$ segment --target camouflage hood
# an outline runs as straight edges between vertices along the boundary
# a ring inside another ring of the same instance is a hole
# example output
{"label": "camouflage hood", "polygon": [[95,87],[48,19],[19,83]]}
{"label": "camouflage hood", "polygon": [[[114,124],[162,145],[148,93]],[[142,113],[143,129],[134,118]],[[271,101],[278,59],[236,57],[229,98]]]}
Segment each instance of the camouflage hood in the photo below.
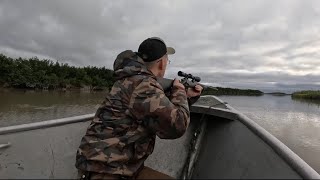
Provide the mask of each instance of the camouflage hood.
{"label": "camouflage hood", "polygon": [[114,70],[114,76],[116,80],[122,79],[126,77],[128,77],[139,74],[144,74],[154,76],[145,66],[143,61],[137,54],[130,50],[126,50],[118,55],[115,61],[113,66]]}

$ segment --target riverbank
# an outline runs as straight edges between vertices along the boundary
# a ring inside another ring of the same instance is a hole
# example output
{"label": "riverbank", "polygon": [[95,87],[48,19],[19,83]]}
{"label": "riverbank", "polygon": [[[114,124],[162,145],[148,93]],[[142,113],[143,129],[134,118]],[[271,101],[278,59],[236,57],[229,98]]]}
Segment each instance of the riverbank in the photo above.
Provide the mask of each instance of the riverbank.
{"label": "riverbank", "polygon": [[263,94],[267,94],[275,96],[280,96],[293,95],[291,94],[280,92],[272,92],[270,93],[265,93]]}
{"label": "riverbank", "polygon": [[[59,88],[51,89],[30,88],[23,88],[5,87],[0,87],[0,92],[8,92],[13,90],[16,91],[39,91],[37,92],[46,91],[67,92],[77,91],[92,92],[96,92],[100,91],[103,92],[107,92],[110,90],[109,87],[98,87],[100,88],[84,87],[80,88],[80,87]],[[258,90],[244,89],[227,88],[217,87],[217,90],[213,89],[207,89],[203,91],[202,95],[229,95],[256,96],[260,96],[264,94],[263,92]]]}
{"label": "riverbank", "polygon": [[[110,90],[115,80],[113,76],[113,71],[104,67],[95,67],[91,66],[83,67],[77,67],[71,66],[65,63],[54,62],[54,61],[45,59],[41,60],[36,57],[30,58],[10,58],[0,53],[0,88],[27,90],[43,91],[71,91],[75,90],[86,91],[103,91]],[[218,90],[209,89],[204,91],[202,95],[234,95],[257,96],[263,95],[263,92],[258,90],[242,89],[226,88],[218,87]]]}
{"label": "riverbank", "polygon": [[47,89],[41,88],[43,89],[37,88],[23,88],[5,87],[0,87],[0,92],[7,93],[5,92],[10,92],[14,91],[19,92],[59,92],[57,93],[62,92],[60,93],[67,92],[103,92],[109,92],[110,89],[106,87],[107,88],[90,88],[86,87],[80,88],[79,87],[63,88]]}
{"label": "riverbank", "polygon": [[294,92],[291,97],[294,98],[306,99],[315,100],[320,100],[320,91],[314,91],[308,90],[310,91],[304,91]]}
{"label": "riverbank", "polygon": [[247,89],[227,88],[220,87],[216,87],[216,90],[214,89],[209,88],[204,90],[202,94],[203,95],[223,95],[240,96],[262,96],[264,94],[263,92],[259,90]]}

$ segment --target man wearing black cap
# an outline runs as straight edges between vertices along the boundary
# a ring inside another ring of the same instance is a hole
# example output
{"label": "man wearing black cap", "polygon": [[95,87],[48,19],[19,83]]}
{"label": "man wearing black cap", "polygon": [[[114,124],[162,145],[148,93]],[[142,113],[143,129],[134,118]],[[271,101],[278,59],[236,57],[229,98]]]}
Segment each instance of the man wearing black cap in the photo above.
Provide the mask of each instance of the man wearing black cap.
{"label": "man wearing black cap", "polygon": [[[164,77],[165,72],[168,62],[171,63],[168,59],[168,55],[171,55],[175,53],[175,49],[171,47],[167,47],[165,43],[161,38],[157,37],[153,37],[145,40],[140,44],[137,54],[143,59],[148,70],[149,70],[157,77]],[[188,89],[187,92],[188,97],[194,97],[199,95],[202,90],[202,86],[195,86],[195,89]],[[174,86],[184,86],[177,80],[174,81]]]}
{"label": "man wearing black cap", "polygon": [[137,52],[133,52],[129,50],[123,52],[118,55],[114,63],[114,73],[116,80],[111,90],[104,101],[98,109],[85,135],[82,139],[77,153],[76,162],[76,166],[79,170],[79,177],[85,179],[124,179],[147,178],[153,176],[153,178],[168,178],[170,177],[144,166],[144,161],[153,151],[156,136],[165,139],[173,139],[181,137],[184,133],[189,125],[190,117],[188,102],[188,97],[199,96],[202,89],[202,86],[197,86],[193,89],[186,90],[184,86],[177,80],[174,81],[169,98],[166,96],[161,86],[157,81],[157,77],[163,77],[168,63],[168,54],[174,54],[175,50],[171,47],[167,47],[163,40],[156,37],[146,39],[141,43]]}

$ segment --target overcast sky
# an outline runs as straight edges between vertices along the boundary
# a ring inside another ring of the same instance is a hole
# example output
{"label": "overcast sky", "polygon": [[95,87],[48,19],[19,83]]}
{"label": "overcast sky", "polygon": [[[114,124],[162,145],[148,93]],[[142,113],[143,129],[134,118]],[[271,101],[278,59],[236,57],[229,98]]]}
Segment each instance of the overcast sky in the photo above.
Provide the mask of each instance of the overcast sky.
{"label": "overcast sky", "polygon": [[76,1],[8,0],[0,0],[0,53],[14,57],[32,57],[47,58],[76,66],[105,66],[111,69],[115,58],[121,51],[128,49],[136,51],[143,40],[149,37],[158,36],[165,40],[168,46],[176,48],[176,54],[169,57],[172,63],[168,66],[166,77],[174,78],[177,71],[182,70],[202,77],[202,81],[214,85],[243,88],[252,88],[266,91],[271,90],[320,89],[320,1],[302,0],[239,0],[235,1],[229,0],[196,0],[192,1],[182,0],[146,0],[124,1],[120,0],[94,1]]}

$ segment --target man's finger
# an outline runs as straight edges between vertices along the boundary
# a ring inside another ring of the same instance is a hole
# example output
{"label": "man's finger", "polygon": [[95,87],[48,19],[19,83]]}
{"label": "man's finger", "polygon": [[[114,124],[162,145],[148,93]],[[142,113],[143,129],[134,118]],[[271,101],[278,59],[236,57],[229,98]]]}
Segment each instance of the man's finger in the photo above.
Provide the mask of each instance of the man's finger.
{"label": "man's finger", "polygon": [[185,89],[184,85],[177,79],[174,79],[173,86],[175,86],[182,89]]}
{"label": "man's finger", "polygon": [[196,85],[195,88],[195,90],[199,91],[199,92],[203,89],[200,85]]}

